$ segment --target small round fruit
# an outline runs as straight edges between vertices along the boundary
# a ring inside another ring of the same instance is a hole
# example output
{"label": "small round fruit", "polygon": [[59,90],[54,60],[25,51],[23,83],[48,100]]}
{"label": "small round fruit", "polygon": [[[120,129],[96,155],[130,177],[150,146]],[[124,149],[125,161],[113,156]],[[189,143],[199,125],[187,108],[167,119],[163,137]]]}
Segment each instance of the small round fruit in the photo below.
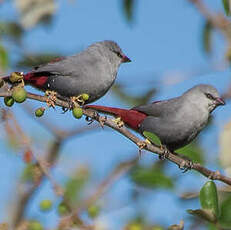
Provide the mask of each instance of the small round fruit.
{"label": "small round fruit", "polygon": [[43,230],[43,226],[39,223],[41,222],[36,221],[32,221],[29,223],[28,230]]}
{"label": "small round fruit", "polygon": [[27,96],[27,93],[24,88],[20,87],[17,87],[13,89],[12,96],[15,101],[19,103],[21,103],[25,101]]}
{"label": "small round fruit", "polygon": [[89,99],[89,95],[85,93],[83,95],[82,93],[82,98],[85,102],[86,101]]}
{"label": "small round fruit", "polygon": [[52,201],[50,200],[44,200],[40,202],[40,210],[43,211],[49,211],[52,207]]}
{"label": "small round fruit", "polygon": [[77,107],[76,107],[74,108],[73,108],[72,112],[73,116],[77,119],[80,119],[81,118],[83,114],[83,110],[81,108]]}
{"label": "small round fruit", "polygon": [[8,97],[4,97],[4,102],[6,106],[10,107],[14,104],[14,100],[13,97],[9,96]]}
{"label": "small round fruit", "polygon": [[45,109],[46,108],[42,107],[35,110],[35,114],[38,118],[39,117],[43,116]]}
{"label": "small round fruit", "polygon": [[13,74],[12,72],[9,78],[9,80],[13,83],[18,82],[23,79],[23,75],[21,73],[17,72],[13,72]]}
{"label": "small round fruit", "polygon": [[67,215],[68,213],[68,209],[65,204],[61,203],[60,203],[58,207],[58,212],[60,216]]}
{"label": "small round fruit", "polygon": [[94,218],[98,216],[100,211],[100,207],[95,205],[93,205],[89,207],[87,211],[88,211],[88,215],[92,218]]}

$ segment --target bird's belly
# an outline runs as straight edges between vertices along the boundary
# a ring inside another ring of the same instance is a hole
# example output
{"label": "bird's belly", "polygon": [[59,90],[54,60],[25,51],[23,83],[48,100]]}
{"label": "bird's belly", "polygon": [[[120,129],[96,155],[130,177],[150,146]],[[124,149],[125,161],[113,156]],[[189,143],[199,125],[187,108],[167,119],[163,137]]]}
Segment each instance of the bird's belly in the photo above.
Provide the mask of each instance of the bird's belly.
{"label": "bird's belly", "polygon": [[204,127],[207,123],[207,119],[205,119],[201,122],[199,123],[192,119],[187,121],[179,119],[175,120],[176,121],[169,119],[164,119],[164,120],[156,118],[151,118],[148,120],[147,118],[146,120],[142,125],[142,132],[145,130],[156,134],[160,139],[162,144],[166,145],[172,151],[182,147],[190,143],[199,133]]}
{"label": "bird's belly", "polygon": [[95,81],[91,79],[77,79],[64,76],[62,77],[50,78],[47,84],[46,90],[52,90],[56,92],[62,96],[68,97],[75,96],[85,93],[89,94],[89,98],[88,103],[92,102],[103,96],[109,89],[113,83],[114,79],[103,80],[99,79]]}

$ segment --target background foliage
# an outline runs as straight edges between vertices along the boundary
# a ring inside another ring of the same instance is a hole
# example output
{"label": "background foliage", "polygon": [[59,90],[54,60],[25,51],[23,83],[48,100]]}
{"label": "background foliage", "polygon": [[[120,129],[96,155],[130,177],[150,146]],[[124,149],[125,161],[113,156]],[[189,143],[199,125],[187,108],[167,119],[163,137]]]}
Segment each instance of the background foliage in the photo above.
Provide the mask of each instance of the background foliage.
{"label": "background foliage", "polygon": [[[199,174],[191,172],[184,174],[174,165],[166,161],[159,161],[155,154],[143,153],[139,159],[137,148],[120,136],[106,128],[103,130],[96,124],[87,125],[86,121],[76,121],[68,114],[61,114],[61,110],[47,111],[43,118],[35,118],[33,114],[35,109],[41,105],[37,102],[29,101],[21,105],[8,109],[1,102],[1,124],[0,157],[2,178],[0,182],[0,229],[59,229],[107,229],[146,230],[177,229],[200,229],[231,229],[231,204],[230,187],[217,183],[217,188],[211,181],[204,184],[207,180]],[[32,67],[60,56],[73,54],[96,40],[111,39],[118,41],[125,52],[133,61],[130,65],[123,66],[118,75],[118,80],[112,91],[97,103],[102,104],[128,107],[149,102],[156,99],[160,99],[178,95],[191,86],[201,82],[212,83],[222,92],[228,103],[225,108],[217,112],[207,128],[198,139],[178,152],[211,169],[217,169],[229,175],[231,162],[230,143],[231,132],[229,99],[231,95],[230,86],[231,36],[230,12],[231,6],[229,0],[204,1],[200,0],[162,1],[151,1],[126,0],[92,3],[92,1],[84,1],[26,0],[2,1],[0,3],[0,74],[3,76],[11,71],[26,71]],[[70,213],[75,215],[70,219]],[[29,91],[35,92],[28,86]]]}

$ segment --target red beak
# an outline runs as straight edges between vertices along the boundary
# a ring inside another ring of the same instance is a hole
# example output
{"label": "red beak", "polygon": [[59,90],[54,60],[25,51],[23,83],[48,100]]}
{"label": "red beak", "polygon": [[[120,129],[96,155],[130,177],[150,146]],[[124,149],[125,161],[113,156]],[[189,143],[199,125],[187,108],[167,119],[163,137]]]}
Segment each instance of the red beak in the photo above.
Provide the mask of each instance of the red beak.
{"label": "red beak", "polygon": [[131,62],[131,61],[125,54],[122,58],[122,63]]}
{"label": "red beak", "polygon": [[217,97],[216,100],[216,104],[217,106],[221,105],[225,105],[225,103],[224,99],[223,99],[219,97]]}

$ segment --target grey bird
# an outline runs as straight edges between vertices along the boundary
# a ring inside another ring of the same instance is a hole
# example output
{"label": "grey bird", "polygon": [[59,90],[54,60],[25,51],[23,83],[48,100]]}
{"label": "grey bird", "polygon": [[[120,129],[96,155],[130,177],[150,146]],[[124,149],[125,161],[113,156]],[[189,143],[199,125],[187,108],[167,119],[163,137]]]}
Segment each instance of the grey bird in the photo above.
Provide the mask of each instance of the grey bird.
{"label": "grey bird", "polygon": [[123,109],[93,105],[86,105],[85,108],[89,108],[108,114],[114,115],[120,117],[127,126],[137,131],[141,134],[145,131],[153,133],[158,136],[162,144],[171,152],[188,144],[193,140],[207,124],[210,115],[216,107],[225,104],[224,100],[219,95],[218,91],[213,86],[205,84],[201,84],[195,86],[187,91],[181,96],[167,100],[154,102],[150,104],[137,106],[131,109]]}
{"label": "grey bird", "polygon": [[[44,65],[36,67],[30,72],[23,75],[24,82],[44,91],[55,91],[60,95],[66,97],[73,97],[85,93],[89,95],[88,103],[92,102],[104,96],[113,84],[116,78],[118,69],[121,63],[129,62],[131,61],[122,51],[118,44],[113,41],[105,40],[106,41],[97,42],[91,45],[85,50],[75,55],[57,59]],[[2,78],[9,82],[9,76]]]}

